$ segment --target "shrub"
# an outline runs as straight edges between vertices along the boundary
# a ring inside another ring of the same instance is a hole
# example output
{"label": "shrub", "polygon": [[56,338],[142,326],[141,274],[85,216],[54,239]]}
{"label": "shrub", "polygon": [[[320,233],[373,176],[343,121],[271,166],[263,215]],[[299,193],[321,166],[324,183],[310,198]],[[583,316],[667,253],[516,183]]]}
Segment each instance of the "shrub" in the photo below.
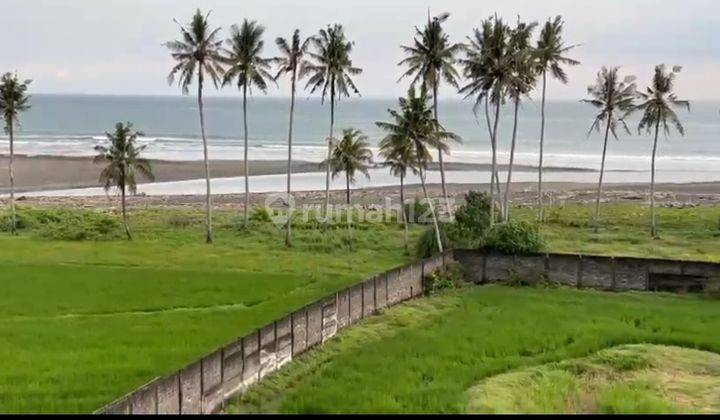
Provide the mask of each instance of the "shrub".
{"label": "shrub", "polygon": [[[437,236],[434,227],[430,227],[423,232],[418,239],[416,250],[416,254],[418,258],[427,258],[437,254],[438,252]],[[446,225],[440,223],[440,235],[443,246],[443,250],[447,248],[450,242],[448,238]]]}
{"label": "shrub", "polygon": [[272,221],[271,215],[270,214],[266,207],[255,207],[250,216],[250,220],[261,223],[268,223]]}
{"label": "shrub", "polygon": [[168,217],[167,223],[170,227],[175,228],[186,228],[193,225],[200,225],[204,222],[200,218],[185,214],[173,214]]}
{"label": "shrub", "polygon": [[449,290],[458,288],[463,284],[462,276],[458,264],[452,264],[434,273],[432,273],[425,278],[425,292],[428,296],[444,290]]}
{"label": "shrub", "polygon": [[490,225],[490,203],[489,196],[485,193],[479,193],[471,190],[465,197],[465,203],[456,210],[455,215],[455,226],[450,235],[453,239],[453,241],[466,247],[474,248],[482,245]]}
{"label": "shrub", "polygon": [[413,202],[405,204],[406,215],[408,223],[415,224],[432,224],[432,219],[429,205],[423,198],[422,200],[415,198]]}
{"label": "shrub", "polygon": [[538,252],[544,247],[544,241],[537,226],[526,222],[520,222],[512,221],[507,223],[494,226],[488,233],[484,248],[508,254],[525,254]]}
{"label": "shrub", "polygon": [[[41,237],[54,240],[106,240],[119,238],[123,237],[121,225],[117,219],[104,213],[84,210],[69,210],[57,208],[27,209],[18,210],[18,227],[34,231]],[[9,223],[5,223],[4,227],[9,228]]]}

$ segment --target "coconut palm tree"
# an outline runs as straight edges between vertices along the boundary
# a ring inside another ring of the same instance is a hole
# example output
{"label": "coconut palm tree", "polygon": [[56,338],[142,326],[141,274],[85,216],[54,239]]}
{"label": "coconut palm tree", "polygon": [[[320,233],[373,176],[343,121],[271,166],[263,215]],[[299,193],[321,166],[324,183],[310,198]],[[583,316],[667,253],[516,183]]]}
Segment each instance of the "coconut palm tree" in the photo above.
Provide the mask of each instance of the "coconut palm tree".
{"label": "coconut palm tree", "polygon": [[137,190],[136,173],[150,181],[154,181],[151,165],[149,161],[140,157],[141,153],[147,145],[136,146],[137,137],[144,134],[133,131],[133,125],[129,122],[125,124],[118,122],[113,133],[106,132],[108,146],[100,145],[96,146],[94,151],[98,152],[93,162],[97,164],[107,163],[100,174],[100,181],[107,193],[113,187],[120,191],[123,223],[128,240],[133,240],[129,227],[126,209],[126,193],[135,194]]}
{"label": "coconut palm tree", "polygon": [[589,131],[588,135],[594,130],[600,132],[601,126],[605,125],[604,141],[601,164],[596,201],[595,218],[595,232],[599,231],[600,202],[608,140],[611,133],[615,139],[618,139],[617,131],[620,126],[629,134],[629,130],[624,118],[633,111],[636,91],[635,79],[632,75],[621,79],[619,75],[619,69],[615,67],[610,69],[603,67],[597,76],[596,83],[588,88],[588,94],[592,97],[582,101],[593,106],[599,110]]}
{"label": "coconut palm tree", "polygon": [[0,80],[0,112],[4,121],[5,126],[5,130],[9,137],[9,164],[8,168],[10,185],[10,196],[9,200],[11,213],[10,227],[12,235],[17,235],[17,228],[16,213],[14,191],[15,187],[14,172],[14,135],[16,126],[19,126],[19,119],[20,113],[30,109],[29,98],[27,91],[31,80],[19,80],[17,74],[5,73]]}
{"label": "coconut palm tree", "polygon": [[376,122],[377,126],[392,135],[409,140],[412,153],[412,157],[408,160],[414,169],[419,173],[424,196],[431,213],[439,252],[443,252],[442,242],[437,215],[433,204],[428,195],[425,176],[428,164],[433,161],[430,150],[441,150],[446,153],[448,140],[461,141],[460,137],[453,133],[446,131],[438,124],[433,115],[433,111],[429,103],[429,97],[425,86],[422,85],[418,96],[414,87],[410,87],[407,98],[399,98],[399,110],[388,110],[392,122]]}
{"label": "coconut palm tree", "polygon": [[511,185],[518,129],[518,117],[520,105],[523,97],[529,96],[535,85],[537,76],[537,69],[535,60],[533,56],[533,48],[529,45],[532,34],[537,25],[537,22],[527,23],[518,22],[517,27],[513,30],[509,39],[509,46],[512,56],[512,72],[508,84],[508,93],[513,103],[514,111],[514,118],[510,154],[504,199],[502,208],[505,222],[509,221],[510,213],[510,203]]}
{"label": "coconut palm tree", "polygon": [[[455,67],[457,55],[464,46],[458,43],[454,44],[450,42],[449,35],[444,31],[442,24],[450,17],[448,12],[432,18],[428,17],[428,21],[423,29],[415,28],[416,37],[412,46],[400,46],[407,57],[398,64],[409,67],[399,80],[407,77],[413,77],[412,84],[423,83],[432,94],[433,102],[434,118],[439,121],[438,114],[438,91],[441,80],[457,89],[460,76]],[[451,208],[447,192],[442,150],[438,150],[438,161],[440,170],[442,191],[447,214],[451,214]]]}
{"label": "coconut palm tree", "polygon": [[466,49],[466,56],[461,62],[463,66],[464,75],[469,82],[459,91],[467,98],[475,98],[475,110],[487,99],[494,106],[494,120],[491,132],[492,166],[490,183],[491,219],[491,226],[495,221],[495,199],[492,185],[497,176],[497,150],[498,128],[500,116],[500,108],[506,97],[509,83],[513,73],[513,56],[509,43],[510,36],[512,31],[500,18],[494,17],[483,22],[482,29],[475,29],[473,35],[469,39],[469,44]]}
{"label": "coconut palm tree", "polygon": [[203,15],[198,8],[188,28],[178,23],[182,36],[182,40],[171,41],[165,44],[170,51],[173,58],[177,63],[172,69],[168,77],[169,84],[173,84],[176,77],[184,95],[189,93],[189,88],[197,73],[197,97],[202,140],[206,183],[206,242],[211,244],[213,240],[212,225],[212,203],[210,177],[210,168],[204,120],[203,103],[203,92],[206,75],[217,89],[223,74],[222,62],[223,58],[220,52],[222,41],[218,39],[219,28],[211,30],[208,21],[209,14]]}
{"label": "coconut palm tree", "polygon": [[384,160],[384,165],[390,168],[390,172],[395,176],[400,177],[400,197],[402,221],[404,229],[404,240],[405,250],[408,251],[408,223],[405,205],[404,182],[409,170],[417,174],[413,160],[413,144],[409,137],[400,132],[391,132],[379,142],[379,154]]}
{"label": "coconut palm tree", "polygon": [[334,146],[329,163],[333,179],[344,171],[346,180],[346,204],[351,205],[350,185],[355,182],[355,176],[358,171],[369,178],[369,174],[368,170],[371,166],[372,162],[372,153],[369,147],[368,138],[360,130],[349,128],[343,130],[343,135],[339,142]]}
{"label": "coconut palm tree", "polygon": [[563,66],[575,66],[581,63],[565,55],[576,46],[566,46],[562,38],[563,27],[564,23],[561,16],[557,16],[552,20],[547,21],[541,31],[540,35],[535,51],[538,66],[542,76],[541,126],[539,156],[538,175],[538,221],[544,222],[543,188],[542,190],[543,174],[544,142],[545,128],[545,111],[548,71],[554,79],[558,80],[564,84],[567,84],[568,78]]}
{"label": "coconut palm tree", "polygon": [[672,125],[682,137],[684,134],[684,128],[677,114],[673,108],[686,108],[689,112],[690,108],[689,101],[679,99],[673,90],[677,74],[681,71],[681,67],[677,66],[668,71],[664,65],[657,65],[655,71],[651,85],[644,91],[637,92],[640,103],[636,109],[643,112],[638,128],[639,132],[646,131],[649,135],[654,132],[654,136],[651,165],[651,182],[650,193],[651,215],[651,235],[656,238],[657,234],[655,207],[655,165],[658,139],[661,126],[666,136],[670,135]]}
{"label": "coconut palm tree", "polygon": [[[328,141],[328,149],[327,160],[330,160],[333,148],[334,136],[335,109],[336,101],[343,97],[349,97],[351,92],[360,95],[359,91],[351,77],[362,73],[362,69],[354,66],[351,57],[353,42],[347,41],[342,25],[335,24],[319,31],[318,36],[312,38],[313,51],[309,55],[313,61],[299,71],[302,76],[308,75],[309,77],[306,87],[310,89],[310,94],[320,90],[323,104],[328,96],[330,100],[330,129]],[[324,209],[326,224],[328,217],[330,182],[330,166],[326,164],[326,189]]]}
{"label": "coconut palm tree", "polygon": [[275,81],[269,72],[272,59],[262,57],[264,42],[262,38],[265,28],[256,22],[245,19],[240,27],[236,25],[231,26],[231,37],[225,41],[228,48],[222,50],[225,61],[228,66],[223,79],[223,86],[235,83],[242,92],[243,98],[244,153],[244,178],[245,182],[244,225],[246,228],[249,223],[249,176],[248,143],[247,100],[248,91],[252,95],[252,88],[255,87],[265,94],[267,90],[268,80]]}
{"label": "coconut palm tree", "polygon": [[292,161],[292,139],[296,89],[296,84],[299,74],[304,67],[308,64],[306,60],[310,43],[312,38],[301,39],[299,29],[296,29],[290,41],[280,37],[276,38],[275,42],[282,55],[273,59],[279,68],[274,80],[276,81],[284,74],[289,74],[291,83],[291,98],[289,118],[288,145],[287,188],[287,198],[289,207],[285,241],[287,247],[292,246],[291,231],[292,212],[291,203],[291,183]]}

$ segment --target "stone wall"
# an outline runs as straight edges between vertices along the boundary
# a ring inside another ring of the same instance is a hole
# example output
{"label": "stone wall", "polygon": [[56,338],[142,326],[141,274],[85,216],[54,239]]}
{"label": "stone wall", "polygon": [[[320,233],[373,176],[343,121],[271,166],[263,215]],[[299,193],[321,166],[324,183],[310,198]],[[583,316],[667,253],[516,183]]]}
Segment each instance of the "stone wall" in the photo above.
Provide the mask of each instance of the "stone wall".
{"label": "stone wall", "polygon": [[629,258],[621,258],[556,254],[543,254],[520,256],[484,253],[477,251],[455,250],[454,257],[459,264],[466,280],[476,283],[482,283],[524,279],[532,283],[543,279],[578,288],[591,288],[610,291],[647,291],[651,290],[668,291],[689,291],[699,289],[713,291],[720,289],[720,264],[695,262]]}
{"label": "stone wall", "polygon": [[381,274],[319,300],[282,318],[254,331],[168,376],[156,379],[97,411],[101,414],[192,414],[220,412],[227,401],[240,395],[245,389],[283,366],[302,353],[329,340],[341,330],[384,308],[398,304],[423,294],[423,280],[426,275],[438,270],[452,261],[452,251],[448,253]]}

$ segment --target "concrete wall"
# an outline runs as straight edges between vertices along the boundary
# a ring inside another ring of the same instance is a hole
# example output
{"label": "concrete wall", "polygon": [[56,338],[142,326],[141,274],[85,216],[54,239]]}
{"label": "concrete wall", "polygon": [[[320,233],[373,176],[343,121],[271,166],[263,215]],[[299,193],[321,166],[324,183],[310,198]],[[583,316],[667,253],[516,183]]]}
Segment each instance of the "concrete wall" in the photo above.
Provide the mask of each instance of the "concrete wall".
{"label": "concrete wall", "polygon": [[[479,251],[456,250],[453,257],[459,264],[466,280],[476,283],[494,282],[521,279],[531,282],[546,280],[557,282],[569,286],[612,291],[651,290],[697,283],[705,290],[720,290],[720,264],[679,261],[555,254],[542,254],[522,256],[512,256],[497,254],[486,254]],[[663,276],[672,276],[674,283],[669,286],[660,284]]]}
{"label": "concrete wall", "polygon": [[249,386],[276,371],[302,353],[329,340],[341,330],[384,308],[399,304],[424,293],[423,280],[426,275],[438,270],[451,262],[453,253],[448,253],[381,274],[326,297],[246,335],[170,375],[156,380],[98,410],[99,414],[185,414],[216,413],[221,411],[227,401],[238,396]]}

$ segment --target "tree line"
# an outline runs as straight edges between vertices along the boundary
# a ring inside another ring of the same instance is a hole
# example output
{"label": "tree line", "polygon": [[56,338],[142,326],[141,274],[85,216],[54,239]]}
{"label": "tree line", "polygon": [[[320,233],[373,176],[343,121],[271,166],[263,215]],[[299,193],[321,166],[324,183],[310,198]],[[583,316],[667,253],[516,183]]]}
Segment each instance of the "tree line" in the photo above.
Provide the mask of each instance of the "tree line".
{"label": "tree line", "polygon": [[[450,16],[446,13],[428,19],[424,26],[416,28],[412,45],[400,46],[406,57],[397,64],[404,68],[399,81],[410,79],[407,95],[399,99],[396,109],[388,109],[388,120],[375,122],[387,135],[379,141],[380,156],[393,175],[399,177],[401,202],[405,203],[404,184],[409,173],[419,176],[424,196],[430,208],[439,250],[443,251],[437,212],[452,216],[452,210],[447,191],[443,156],[450,152],[450,144],[462,141],[460,137],[444,128],[439,117],[438,97],[440,84],[447,84],[472,103],[476,118],[483,114],[487,127],[492,155],[490,186],[490,224],[510,221],[512,177],[518,130],[519,109],[537,88],[541,89],[537,204],[539,221],[544,222],[543,176],[547,81],[548,77],[567,83],[566,67],[581,64],[567,55],[577,45],[567,45],[563,38],[564,21],[560,16],[545,22],[535,40],[538,23],[518,20],[512,27],[496,15],[484,20],[463,43],[452,43],[443,26]],[[187,26],[177,22],[181,38],[165,43],[175,63],[168,76],[169,84],[177,83],[183,94],[189,94],[191,85],[196,84],[206,186],[206,242],[213,241],[211,175],[207,143],[203,97],[207,80],[216,88],[235,85],[242,94],[245,190],[244,223],[249,221],[249,186],[247,97],[256,89],[263,93],[285,76],[290,83],[287,178],[286,193],[290,199],[292,192],[292,141],[297,87],[302,80],[310,94],[318,93],[329,108],[329,131],[327,139],[327,156],[323,163],[326,175],[323,215],[328,220],[330,179],[344,173],[346,180],[346,202],[350,205],[350,186],[358,172],[367,175],[372,159],[368,138],[361,131],[350,128],[343,129],[341,139],[335,139],[335,111],[340,98],[361,94],[352,77],[363,73],[352,61],[354,43],[348,40],[342,25],[332,24],[305,38],[297,28],[289,38],[278,37],[274,41],[281,55],[274,57],[264,56],[264,26],[246,18],[241,25],[232,25],[227,40],[220,37],[221,28],[212,28],[208,15],[198,9]],[[619,129],[629,132],[627,117],[635,112],[643,113],[637,131],[653,134],[650,196],[652,236],[657,235],[654,193],[657,142],[661,129],[667,136],[674,127],[683,136],[684,130],[675,109],[689,107],[689,102],[677,98],[673,85],[681,68],[657,65],[650,87],[639,92],[633,76],[620,77],[618,67],[602,68],[584,101],[599,110],[589,130],[605,131],[594,218],[596,230],[599,226],[600,202],[609,135],[618,138]],[[127,222],[125,196],[136,191],[136,173],[153,180],[151,164],[140,156],[144,147],[134,144],[139,134],[130,123],[118,123],[113,133],[107,133],[108,146],[97,146],[96,162],[107,163],[99,178],[106,190],[117,187],[121,196],[123,220],[128,239],[131,235]],[[28,80],[20,80],[16,74],[6,73],[0,83],[0,109],[10,141],[10,203],[13,234],[15,229],[13,158],[14,132],[20,113],[29,109]],[[509,105],[514,109],[507,176],[504,191],[500,186],[497,155],[501,107]],[[444,209],[435,208],[426,187],[426,172],[435,152],[439,166]],[[286,246],[292,245],[291,212],[286,225]]]}

